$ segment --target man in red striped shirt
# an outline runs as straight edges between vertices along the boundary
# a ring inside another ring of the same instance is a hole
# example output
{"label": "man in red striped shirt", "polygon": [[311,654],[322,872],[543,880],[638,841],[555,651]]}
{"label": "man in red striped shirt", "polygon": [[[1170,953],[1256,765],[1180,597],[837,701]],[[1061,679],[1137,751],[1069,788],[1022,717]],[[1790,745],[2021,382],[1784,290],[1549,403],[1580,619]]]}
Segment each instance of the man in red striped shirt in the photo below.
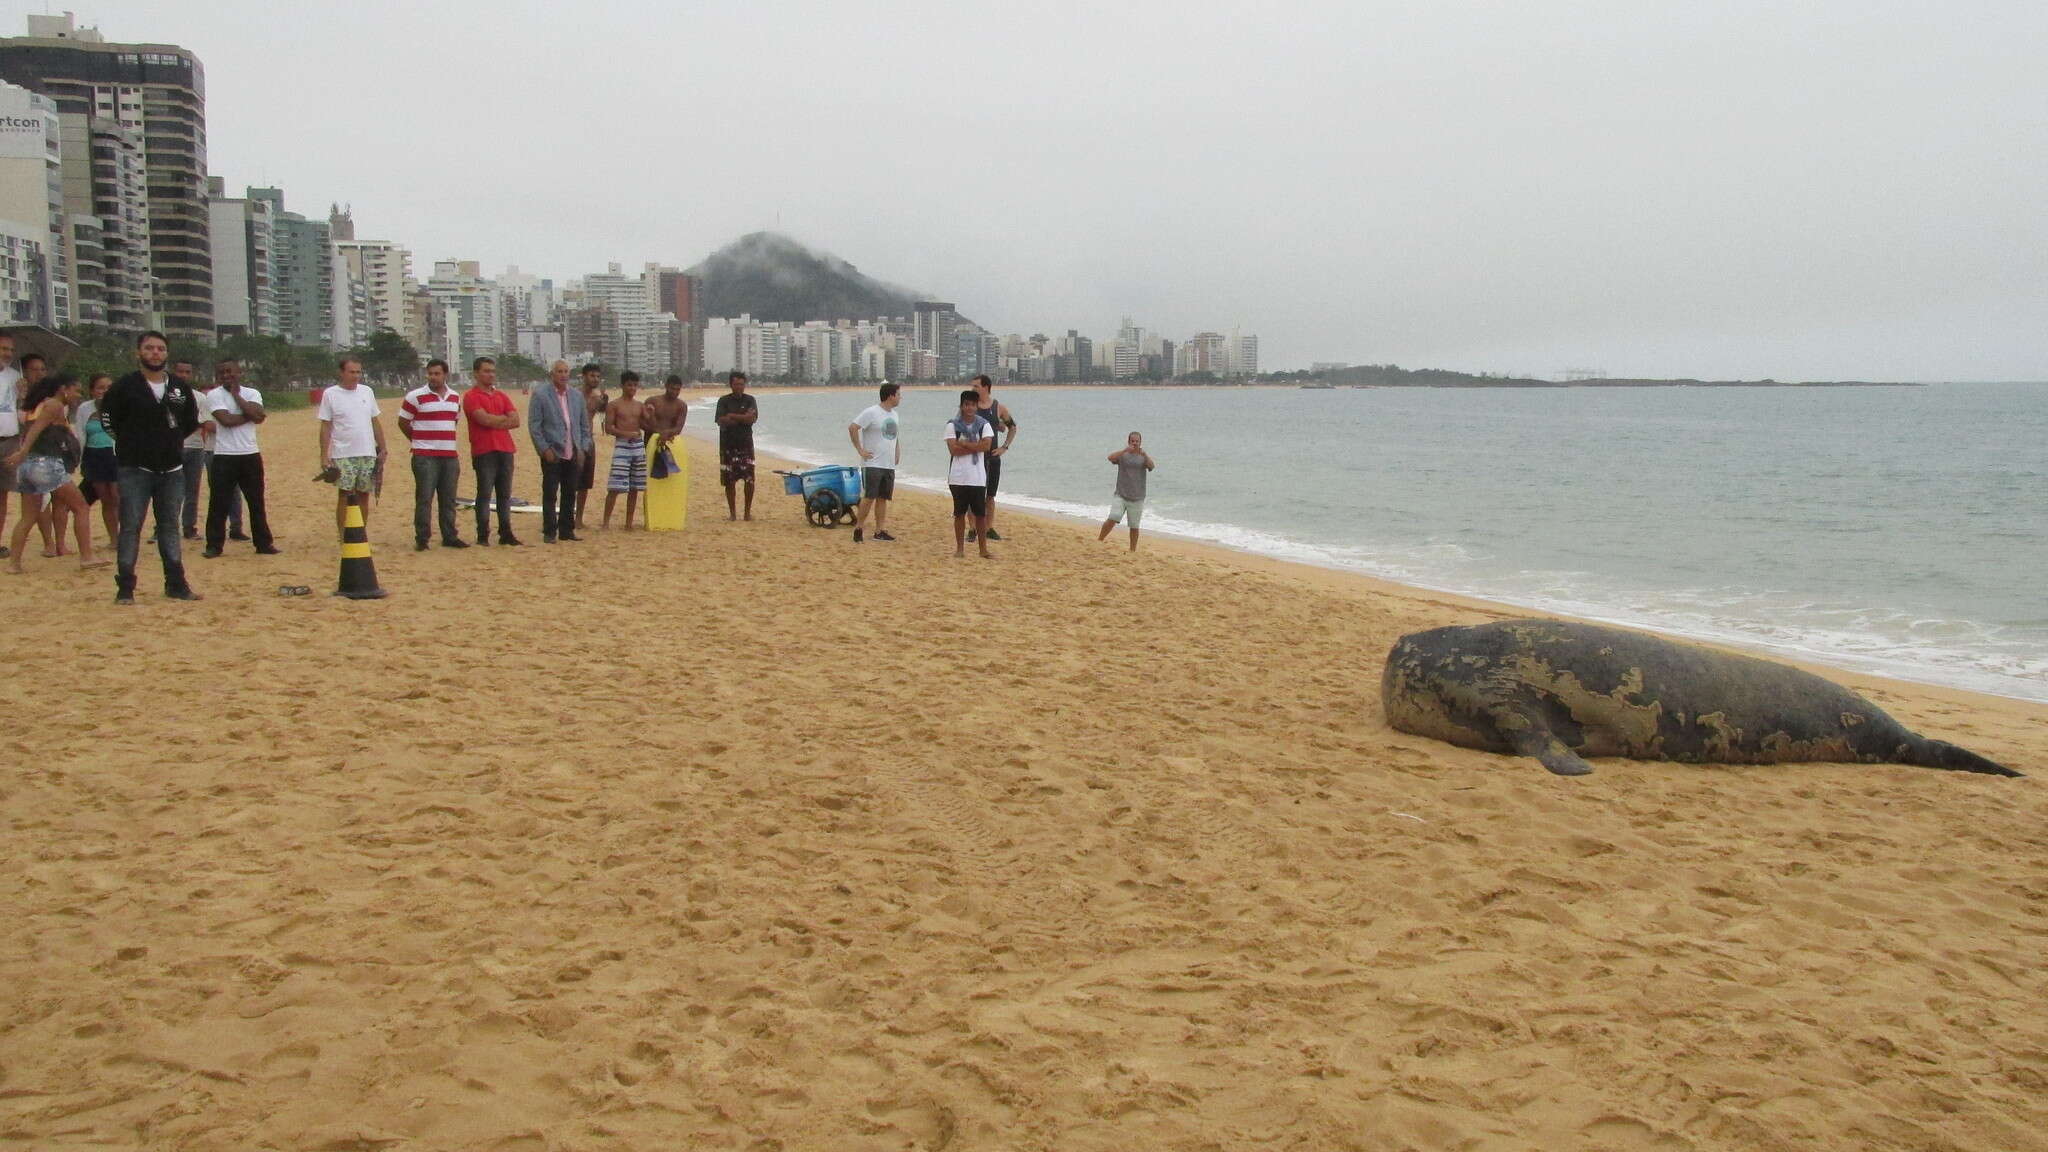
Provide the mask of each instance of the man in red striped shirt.
{"label": "man in red striped shirt", "polygon": [[428,549],[430,538],[429,505],[437,502],[441,545],[447,548],[465,548],[469,545],[458,537],[455,514],[459,467],[457,425],[462,415],[462,399],[447,386],[448,368],[446,362],[437,358],[426,363],[426,385],[406,394],[398,418],[399,429],[411,443],[411,464],[416,486],[415,521],[416,552]]}

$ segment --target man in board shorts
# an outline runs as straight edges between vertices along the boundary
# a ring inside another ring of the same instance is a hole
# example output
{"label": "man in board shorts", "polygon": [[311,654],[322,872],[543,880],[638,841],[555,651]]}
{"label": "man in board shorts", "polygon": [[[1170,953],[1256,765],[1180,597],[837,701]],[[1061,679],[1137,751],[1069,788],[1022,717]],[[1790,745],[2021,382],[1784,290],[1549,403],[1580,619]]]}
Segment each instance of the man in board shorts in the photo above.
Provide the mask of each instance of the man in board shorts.
{"label": "man in board shorts", "polygon": [[623,492],[626,496],[625,530],[631,532],[640,496],[646,491],[648,475],[646,436],[643,421],[647,406],[635,398],[641,379],[636,372],[627,369],[620,377],[621,396],[607,404],[604,414],[604,431],[614,439],[601,528],[608,530],[618,497]]}
{"label": "man in board shorts", "polygon": [[751,521],[751,506],[755,493],[755,467],[752,428],[759,416],[756,401],[745,393],[748,377],[744,372],[734,371],[729,374],[729,394],[719,398],[715,408],[715,418],[720,430],[720,473],[729,511],[728,520],[741,519],[736,502],[736,484],[745,483],[745,519]]}

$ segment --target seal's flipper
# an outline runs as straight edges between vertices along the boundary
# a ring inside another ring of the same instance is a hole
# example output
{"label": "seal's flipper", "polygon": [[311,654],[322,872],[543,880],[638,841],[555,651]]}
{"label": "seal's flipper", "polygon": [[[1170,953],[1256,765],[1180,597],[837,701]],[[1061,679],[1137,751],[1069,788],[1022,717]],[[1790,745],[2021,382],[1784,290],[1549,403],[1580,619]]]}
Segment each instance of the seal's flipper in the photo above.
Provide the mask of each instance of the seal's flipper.
{"label": "seal's flipper", "polygon": [[1551,773],[1562,776],[1580,776],[1592,774],[1593,766],[1560,740],[1540,717],[1521,707],[1510,707],[1496,713],[1493,719],[1505,740],[1517,754],[1538,759]]}
{"label": "seal's flipper", "polygon": [[1913,750],[1915,756],[1910,762],[1916,765],[1946,770],[1964,771],[2006,777],[2024,777],[2023,773],[2008,768],[1961,747],[1940,740],[1924,739]]}
{"label": "seal's flipper", "polygon": [[1551,773],[1562,776],[1580,776],[1592,774],[1594,770],[1590,763],[1555,738],[1540,739],[1538,747],[1521,752],[1525,755],[1535,756]]}

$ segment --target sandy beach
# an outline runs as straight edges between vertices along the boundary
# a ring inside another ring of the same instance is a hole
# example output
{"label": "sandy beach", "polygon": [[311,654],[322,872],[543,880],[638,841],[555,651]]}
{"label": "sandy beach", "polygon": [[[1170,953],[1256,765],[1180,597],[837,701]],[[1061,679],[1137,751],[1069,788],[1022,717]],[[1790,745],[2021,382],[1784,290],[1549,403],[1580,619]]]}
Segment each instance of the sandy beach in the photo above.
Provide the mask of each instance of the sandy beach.
{"label": "sandy beach", "polygon": [[[2048,706],[1835,673],[1910,725],[2034,774],[2016,781],[1884,765],[1721,767],[1605,760],[1584,780],[1390,731],[1379,714],[1380,657],[1402,632],[1517,613],[1456,598],[1154,538],[1134,557],[1085,526],[1006,514],[998,560],[955,560],[940,496],[899,492],[890,546],[813,528],[765,468],[753,523],[726,523],[709,444],[692,441],[690,525],[684,534],[596,533],[581,543],[517,548],[411,551],[411,481],[401,455],[370,531],[386,602],[334,600],[333,492],[316,484],[315,421],[294,411],[262,430],[280,557],[185,555],[203,604],[166,603],[147,547],[136,608],[112,608],[112,576],[37,557],[0,585],[7,635],[0,904],[0,1147],[273,1150],[936,1149],[2048,1149]],[[522,435],[517,492],[535,501],[540,470]]]}

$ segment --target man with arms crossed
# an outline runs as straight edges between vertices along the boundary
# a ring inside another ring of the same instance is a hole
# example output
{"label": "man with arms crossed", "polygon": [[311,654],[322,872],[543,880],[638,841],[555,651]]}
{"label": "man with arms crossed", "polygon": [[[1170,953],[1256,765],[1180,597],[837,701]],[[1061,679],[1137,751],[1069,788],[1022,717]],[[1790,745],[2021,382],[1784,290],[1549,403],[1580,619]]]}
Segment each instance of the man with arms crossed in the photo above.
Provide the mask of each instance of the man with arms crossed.
{"label": "man with arms crossed", "polygon": [[[987,474],[986,493],[987,515],[984,530],[990,533],[988,538],[1000,541],[1001,537],[994,529],[996,497],[1000,482],[1002,459],[1014,442],[1017,434],[1017,425],[1006,406],[993,399],[993,381],[987,374],[980,374],[971,379],[977,394],[977,414],[994,428],[1001,427],[1006,433],[1003,443],[986,454],[985,467]],[[973,534],[968,539],[977,539]]]}
{"label": "man with arms crossed", "polygon": [[474,503],[479,545],[488,546],[493,493],[496,497],[500,547],[521,545],[511,530],[512,479],[516,445],[511,433],[521,422],[512,397],[497,389],[495,359],[485,356],[473,360],[473,386],[464,393],[461,405],[467,421],[473,472],[478,489]]}
{"label": "man with arms crossed", "polygon": [[729,509],[728,520],[740,519],[735,497],[735,486],[743,481],[745,486],[745,519],[751,521],[751,506],[755,493],[755,470],[752,428],[758,418],[758,408],[754,398],[745,394],[748,378],[744,372],[734,371],[729,374],[729,394],[718,399],[715,409],[715,419],[720,428],[720,473]]}
{"label": "man with arms crossed", "polygon": [[416,487],[414,527],[416,552],[428,549],[431,535],[430,505],[436,505],[442,547],[456,549],[469,546],[459,538],[455,512],[459,474],[457,428],[462,412],[461,400],[447,385],[448,368],[444,359],[430,359],[425,367],[426,384],[406,394],[401,405],[397,424],[410,445],[410,461]]}
{"label": "man with arms crossed", "polygon": [[1148,473],[1156,466],[1154,460],[1143,451],[1141,434],[1134,431],[1128,435],[1126,445],[1108,455],[1108,461],[1118,467],[1118,473],[1109,514],[1101,526],[1098,541],[1105,540],[1116,524],[1127,515],[1129,520],[1129,546],[1132,553],[1137,550]]}
{"label": "man with arms crossed", "polygon": [[117,604],[133,604],[142,520],[153,514],[158,528],[156,542],[164,573],[167,598],[196,601],[202,598],[189,586],[182,563],[179,529],[185,485],[182,473],[184,439],[201,425],[196,396],[169,375],[167,338],[153,330],[138,337],[137,354],[140,368],[112,384],[100,404],[116,444],[120,488],[120,529],[117,547]]}
{"label": "man with arms crossed", "polygon": [[210,416],[215,428],[214,445],[209,462],[209,500],[205,524],[206,547],[203,555],[210,559],[221,555],[226,541],[231,509],[246,500],[250,530],[256,554],[278,555],[266,517],[264,464],[258,444],[258,427],[268,419],[258,390],[241,385],[241,365],[232,358],[219,360],[215,366],[217,386],[203,397],[202,411]]}
{"label": "man with arms crossed", "polygon": [[895,411],[901,401],[899,385],[884,384],[879,387],[879,402],[862,411],[848,427],[848,435],[863,463],[863,499],[857,509],[853,538],[856,543],[862,542],[865,522],[872,508],[875,518],[875,540],[892,542],[895,538],[885,530],[888,503],[892,500],[895,471],[900,464],[899,424]]}
{"label": "man with arms crossed", "polygon": [[958,415],[946,423],[945,440],[950,456],[948,479],[954,510],[955,558],[963,557],[967,517],[974,517],[979,553],[982,558],[993,558],[987,547],[986,459],[995,442],[993,427],[977,413],[979,396],[974,389],[960,392]]}
{"label": "man with arms crossed", "polygon": [[338,385],[324,390],[318,410],[320,449],[323,473],[337,486],[336,518],[338,538],[346,531],[347,510],[352,503],[360,509],[365,529],[370,517],[376,471],[387,453],[378,403],[371,388],[361,384],[362,368],[359,360],[345,356],[338,363]]}
{"label": "man with arms crossed", "polygon": [[542,534],[545,542],[577,541],[575,511],[580,461],[595,450],[584,393],[569,386],[570,368],[566,361],[558,360],[552,366],[549,383],[535,390],[529,404],[528,426],[533,445],[542,460]]}
{"label": "man with arms crossed", "polygon": [[[182,531],[187,540],[199,540],[201,482],[210,478],[217,428],[210,413],[202,406],[200,414],[201,427],[184,441],[183,463],[185,490]],[[195,397],[202,394],[196,387],[196,369],[191,361],[177,359],[170,368],[173,379],[193,390]],[[232,539],[246,539],[243,529],[239,495],[230,494],[228,507]]]}
{"label": "man with arms crossed", "polygon": [[608,530],[618,496],[623,492],[626,496],[625,530],[631,532],[640,495],[646,491],[648,462],[643,423],[647,405],[636,399],[640,376],[629,369],[620,375],[621,397],[608,403],[604,411],[604,431],[615,439],[601,528]]}

